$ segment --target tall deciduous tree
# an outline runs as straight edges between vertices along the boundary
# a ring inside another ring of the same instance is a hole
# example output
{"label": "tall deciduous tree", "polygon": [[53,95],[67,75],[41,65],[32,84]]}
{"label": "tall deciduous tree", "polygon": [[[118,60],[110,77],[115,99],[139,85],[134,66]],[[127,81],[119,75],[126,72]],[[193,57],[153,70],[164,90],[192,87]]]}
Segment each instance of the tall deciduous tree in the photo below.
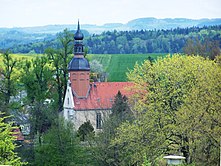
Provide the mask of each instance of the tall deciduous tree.
{"label": "tall deciduous tree", "polygon": [[208,39],[208,38],[203,41],[203,42],[201,41],[197,38],[193,39],[188,39],[184,47],[183,48],[184,53],[190,55],[199,55],[205,57],[207,57],[213,60],[215,59],[215,57],[220,55],[221,53],[220,47],[219,45],[219,41],[215,40]]}
{"label": "tall deciduous tree", "polygon": [[46,103],[46,99],[51,99],[52,97],[50,91],[52,76],[51,70],[50,70],[47,58],[45,57],[37,57],[37,58],[31,61],[26,61],[23,67],[23,76],[21,79],[21,81],[24,85],[27,92],[27,101],[29,102],[25,103],[30,106],[29,108],[29,112],[32,124],[31,127],[32,131],[31,129],[32,134],[39,134],[39,142],[41,142],[41,134],[46,131],[50,124],[47,114],[48,113],[47,109],[48,103]]}
{"label": "tall deciduous tree", "polygon": [[[2,71],[1,69],[0,73],[3,78],[1,81],[1,85],[0,89],[2,94],[3,94],[4,101],[4,105],[7,107],[9,106],[10,98],[11,96],[15,94],[16,90],[15,85],[16,87],[16,81],[15,74],[13,77],[13,73],[15,73],[15,69],[18,61],[15,59],[13,59],[9,51],[9,49],[2,54],[1,55],[3,58],[3,62]],[[10,115],[9,114],[9,113],[6,109],[6,114]]]}
{"label": "tall deciduous tree", "polygon": [[[137,65],[134,68],[128,75],[129,80],[135,83],[134,105],[136,111],[136,120],[132,123],[127,122],[121,125],[118,131],[117,136],[113,144],[122,145],[124,154],[130,164],[139,164],[142,160],[144,153],[147,157],[147,159],[154,163],[160,155],[171,154],[181,154],[185,156],[188,163],[195,162],[199,164],[217,164],[219,140],[218,136],[221,132],[220,119],[220,84],[221,75],[220,68],[215,62],[197,56],[195,57],[173,55],[173,57],[168,57],[164,59],[160,59],[155,63],[151,64],[149,61],[145,61],[141,66]],[[206,155],[206,161],[203,160]]]}
{"label": "tall deciduous tree", "polygon": [[54,70],[53,72],[55,76],[55,81],[56,89],[58,93],[57,101],[58,105],[58,110],[59,112],[63,110],[63,102],[67,86],[68,73],[68,69],[67,69],[69,61],[70,61],[72,53],[73,53],[73,45],[74,47],[73,40],[74,40],[73,35],[71,32],[66,29],[61,33],[59,34],[57,40],[58,40],[60,45],[60,49],[55,49],[49,48],[45,51],[49,58],[53,66]]}

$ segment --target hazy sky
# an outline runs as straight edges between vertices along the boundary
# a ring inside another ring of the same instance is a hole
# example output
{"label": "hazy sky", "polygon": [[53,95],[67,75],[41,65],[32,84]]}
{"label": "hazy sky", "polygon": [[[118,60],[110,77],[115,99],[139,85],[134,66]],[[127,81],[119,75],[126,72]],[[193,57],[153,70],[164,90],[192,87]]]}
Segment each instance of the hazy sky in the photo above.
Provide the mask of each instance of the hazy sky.
{"label": "hazy sky", "polygon": [[168,18],[190,18],[194,19],[203,18],[221,18],[221,0],[78,0],[80,1],[74,0],[0,0],[0,27],[14,27],[33,26],[53,24],[76,24],[79,17],[81,24],[94,24],[101,25],[107,23],[125,23],[133,19],[138,18],[145,17]]}

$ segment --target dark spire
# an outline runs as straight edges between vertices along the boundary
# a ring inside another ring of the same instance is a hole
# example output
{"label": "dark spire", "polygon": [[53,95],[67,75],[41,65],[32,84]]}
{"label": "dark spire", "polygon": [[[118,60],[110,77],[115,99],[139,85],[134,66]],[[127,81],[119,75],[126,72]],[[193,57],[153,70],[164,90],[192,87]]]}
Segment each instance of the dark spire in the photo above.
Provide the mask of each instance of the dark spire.
{"label": "dark spire", "polygon": [[90,66],[88,61],[84,57],[84,48],[83,41],[82,41],[84,36],[82,32],[81,33],[80,28],[79,19],[78,22],[77,30],[74,36],[75,41],[74,46],[74,56],[69,64],[68,69],[70,71],[90,71]]}
{"label": "dark spire", "polygon": [[80,27],[79,20],[78,18],[78,26],[77,30],[80,31]]}
{"label": "dark spire", "polygon": [[75,41],[74,48],[74,54],[77,55],[84,55],[83,40],[84,36],[80,29],[79,19],[78,21],[77,30],[74,36]]}
{"label": "dark spire", "polygon": [[75,33],[74,38],[76,40],[83,40],[84,36],[80,29],[79,19],[78,21],[77,32]]}

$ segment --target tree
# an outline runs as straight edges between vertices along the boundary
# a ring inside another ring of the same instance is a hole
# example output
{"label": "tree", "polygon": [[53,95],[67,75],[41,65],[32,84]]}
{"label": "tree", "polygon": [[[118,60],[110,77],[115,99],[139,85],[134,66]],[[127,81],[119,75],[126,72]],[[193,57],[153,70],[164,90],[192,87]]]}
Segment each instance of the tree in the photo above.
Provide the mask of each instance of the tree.
{"label": "tree", "polygon": [[105,81],[106,74],[104,72],[103,65],[101,64],[96,60],[92,60],[90,63],[91,75],[92,78],[95,82],[98,81],[99,78],[99,81]]}
{"label": "tree", "polygon": [[[18,61],[15,58],[14,60],[10,54],[9,49],[2,54],[1,55],[3,58],[3,64],[2,69],[0,73],[3,77],[4,79],[0,82],[2,83],[1,88],[1,92],[3,95],[4,101],[4,105],[6,105],[6,107],[9,107],[10,97],[15,94],[16,90],[16,79],[15,75],[12,75],[15,73],[15,69]],[[10,115],[7,109],[6,108],[5,113],[8,115]]]}
{"label": "tree", "polygon": [[221,95],[220,93],[221,87],[220,83],[221,79],[221,69],[219,65],[212,62],[205,64],[198,68],[199,72],[197,77],[198,81],[197,83],[191,90],[184,102],[184,103],[180,109],[176,114],[179,120],[178,124],[179,129],[186,133],[189,140],[188,145],[190,149],[190,153],[192,160],[201,165],[218,165],[221,129],[221,115],[220,110],[221,106],[220,99]]}
{"label": "tree", "polygon": [[79,128],[77,132],[78,138],[79,136],[81,141],[86,141],[87,137],[92,136],[94,136],[95,132],[94,134],[94,129],[91,123],[89,122],[91,121],[86,121],[88,122],[83,123]]}
{"label": "tree", "polygon": [[212,40],[208,38],[206,38],[204,42],[200,41],[200,40],[196,38],[194,39],[188,39],[185,46],[183,48],[184,53],[188,55],[199,55],[205,57],[207,57],[213,60],[214,60],[216,56],[220,55],[221,53],[219,45],[219,42],[215,40]]}
{"label": "tree", "polygon": [[24,164],[26,163],[21,162],[20,156],[19,158],[16,152],[15,154],[16,145],[14,141],[15,141],[15,137],[13,135],[12,129],[13,131],[12,123],[4,123],[6,117],[2,118],[1,116],[0,118],[0,164],[3,165],[10,165],[19,166]]}
{"label": "tree", "polygon": [[52,81],[52,74],[48,64],[48,59],[45,57],[36,57],[38,58],[34,59],[30,62],[31,61],[26,61],[23,67],[23,75],[21,79],[21,81],[24,85],[25,89],[27,93],[27,100],[26,104],[29,105],[29,110],[31,125],[31,133],[33,137],[36,134],[38,134],[39,141],[41,144],[41,139],[42,133],[43,133],[49,128],[51,121],[50,123],[50,119],[48,116],[48,103],[44,103],[47,98],[52,99],[53,94],[51,94],[51,89],[50,89]]}
{"label": "tree", "polygon": [[73,42],[74,38],[72,33],[66,29],[63,32],[58,34],[57,40],[58,40],[60,45],[59,48],[61,49],[56,49],[50,48],[46,49],[45,52],[47,55],[54,69],[54,71],[53,72],[56,78],[55,79],[55,83],[58,94],[57,100],[58,106],[58,112],[61,112],[63,109],[63,105],[65,94],[67,88],[68,70],[68,64],[71,58],[70,54],[71,55],[73,51]]}
{"label": "tree", "polygon": [[[111,112],[110,117],[114,117],[115,116],[119,119],[119,123],[117,124],[119,124],[124,121],[129,120],[131,120],[132,116],[132,113],[128,104],[128,99],[124,94],[123,96],[119,90],[117,94],[115,97],[114,102],[112,106],[112,114]],[[118,127],[117,125],[116,127]]]}
{"label": "tree", "polygon": [[[194,57],[174,55],[163,59],[159,59],[153,64],[146,60],[141,66],[135,65],[134,69],[128,73],[129,80],[135,83],[133,101],[136,118],[133,123],[125,122],[119,127],[116,138],[113,142],[114,145],[122,146],[124,157],[128,159],[128,163],[133,164],[141,164],[143,160],[142,157],[145,154],[148,160],[155,164],[159,157],[166,154],[181,154],[185,156],[187,163],[197,162],[198,164],[213,165],[217,162],[219,145],[217,144],[219,140],[218,136],[221,132],[220,121],[220,97],[220,83],[221,76],[220,67],[214,62],[198,56]],[[207,161],[203,160],[206,154]],[[202,149],[208,149],[202,153]]]}
{"label": "tree", "polygon": [[73,127],[70,123],[66,123],[61,119],[60,118],[57,125],[53,125],[43,136],[43,140],[42,144],[36,144],[35,155],[35,165],[43,166],[54,165],[60,166],[67,165],[80,165],[85,163],[89,164],[85,162],[86,160],[84,157],[84,148],[80,146],[80,144],[75,132],[73,132]]}
{"label": "tree", "polygon": [[[102,132],[98,133],[97,137],[94,138],[92,143],[91,144],[92,149],[92,153],[95,159],[98,163],[100,165],[123,165],[126,159],[119,152],[121,151],[120,146],[116,145],[112,145],[111,142],[115,137],[116,135],[116,130],[123,122],[128,121],[132,121],[133,117],[132,113],[128,105],[128,101],[127,97],[122,95],[120,91],[119,91],[115,97],[115,99],[112,107],[112,111],[110,115],[107,119],[104,120],[102,128]],[[92,148],[95,147],[94,149]]]}
{"label": "tree", "polygon": [[73,45],[74,34],[69,31],[66,28],[63,32],[58,35],[58,39],[60,42],[62,46],[60,51],[60,55],[62,58],[62,67],[61,69],[63,72],[64,85],[64,89],[63,89],[64,91],[63,98],[64,100],[66,90],[67,88],[68,71],[67,67],[70,60],[70,55],[74,54],[73,53],[73,51],[74,43]]}

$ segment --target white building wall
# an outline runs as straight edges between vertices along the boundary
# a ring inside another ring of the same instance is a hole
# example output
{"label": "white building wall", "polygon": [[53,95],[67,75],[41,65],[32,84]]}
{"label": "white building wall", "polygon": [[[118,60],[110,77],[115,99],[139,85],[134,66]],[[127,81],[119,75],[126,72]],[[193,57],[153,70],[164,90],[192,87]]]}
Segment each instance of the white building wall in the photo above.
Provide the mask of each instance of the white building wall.
{"label": "white building wall", "polygon": [[73,115],[74,117],[74,103],[72,91],[70,86],[68,84],[65,96],[64,105],[63,105],[64,107],[63,116],[65,120],[70,120],[74,118]]}
{"label": "white building wall", "polygon": [[108,117],[111,112],[111,110],[74,110],[75,103],[74,105],[74,103],[72,91],[70,86],[68,84],[65,96],[64,105],[64,111],[62,112],[62,116],[63,116],[65,120],[70,120],[74,125],[76,130],[78,130],[78,129],[83,123],[88,121],[89,119],[90,121],[90,122],[94,128],[95,132],[98,131],[102,130],[101,129],[97,129],[97,114],[100,113],[101,115],[101,124],[102,126],[102,122]]}
{"label": "white building wall", "polygon": [[97,114],[100,113],[101,115],[101,126],[103,122],[107,117],[108,119],[108,117],[111,112],[111,110],[86,110],[82,111],[74,111],[75,116],[74,117],[73,121],[72,121],[74,124],[77,130],[84,122],[89,121],[90,121],[90,122],[94,128],[95,132],[98,131],[102,130],[98,128],[97,127]]}

